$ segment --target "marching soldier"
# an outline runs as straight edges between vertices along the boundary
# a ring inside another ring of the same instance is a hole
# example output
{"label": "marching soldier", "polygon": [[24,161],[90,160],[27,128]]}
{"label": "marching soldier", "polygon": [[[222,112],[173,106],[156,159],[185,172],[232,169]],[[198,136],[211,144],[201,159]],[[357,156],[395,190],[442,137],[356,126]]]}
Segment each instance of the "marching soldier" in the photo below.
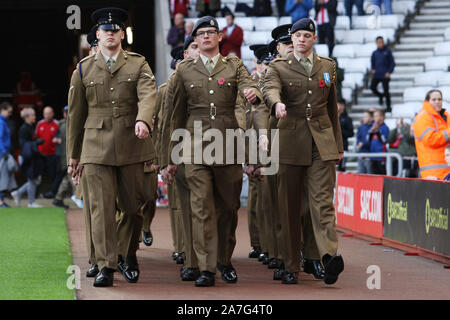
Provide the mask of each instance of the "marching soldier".
{"label": "marching soldier", "polygon": [[[129,246],[124,267],[132,277],[131,282],[136,282],[139,276],[135,242],[137,218],[140,203],[144,201],[142,192],[144,175],[144,162],[152,160],[155,156],[154,146],[149,138],[149,129],[155,109],[155,79],[144,57],[138,54],[122,51],[121,42],[124,38],[124,28],[123,23],[127,18],[127,12],[118,8],[104,8],[94,12],[92,17],[99,27],[97,34],[99,49],[98,53],[81,60],[73,74],[69,91],[68,142],[69,170],[74,179],[82,179],[83,198],[89,205],[91,215],[92,241],[94,245],[97,264],[100,271],[93,282],[96,287],[113,286],[113,274],[118,262],[118,248],[117,233],[124,234],[123,242]],[[126,218],[118,227],[115,218],[116,208],[116,198],[120,210]]]}
{"label": "marching soldier", "polygon": [[343,157],[343,145],[337,110],[335,79],[335,62],[331,59],[319,57],[313,53],[313,46],[317,39],[314,22],[307,17],[296,22],[290,30],[294,51],[286,57],[277,59],[272,62],[266,75],[264,97],[267,105],[274,111],[278,119],[279,143],[278,202],[282,233],[285,237],[282,249],[282,254],[286,271],[282,276],[282,284],[297,284],[300,260],[301,224],[300,216],[301,206],[298,200],[305,182],[307,184],[308,198],[314,234],[321,260],[325,268],[324,283],[329,284],[335,283],[344,268],[343,258],[337,253],[337,236],[335,226],[335,212],[333,202],[333,190],[335,183],[335,165]]}
{"label": "marching soldier", "polygon": [[[202,128],[202,133],[211,128],[218,129],[225,138],[225,129],[239,129],[235,114],[236,100],[238,92],[253,104],[261,102],[261,93],[251,79],[241,60],[236,57],[222,57],[219,52],[219,43],[222,37],[216,19],[212,17],[202,17],[194,26],[193,35],[200,49],[200,57],[196,59],[185,59],[179,66],[174,78],[174,108],[171,120],[171,134],[176,129],[185,128],[193,135],[194,128]],[[235,230],[237,223],[237,211],[240,205],[240,195],[242,184],[242,164],[225,164],[226,154],[231,151],[224,149],[222,163],[197,162],[194,155],[185,164],[185,173],[191,194],[193,244],[201,274],[194,284],[198,286],[214,286],[215,280],[216,265],[222,274],[222,279],[229,283],[237,282],[237,275],[231,263],[231,258],[235,243]],[[224,246],[228,249],[223,261],[218,261],[217,246]],[[219,233],[230,235],[225,243],[218,243]],[[173,176],[177,170],[177,165],[170,164],[167,171]],[[170,156],[176,143],[172,142],[169,151]],[[195,149],[197,142],[193,139]],[[228,144],[225,140],[222,147]],[[216,207],[220,208],[217,213]],[[170,161],[174,162],[171,156]]]}

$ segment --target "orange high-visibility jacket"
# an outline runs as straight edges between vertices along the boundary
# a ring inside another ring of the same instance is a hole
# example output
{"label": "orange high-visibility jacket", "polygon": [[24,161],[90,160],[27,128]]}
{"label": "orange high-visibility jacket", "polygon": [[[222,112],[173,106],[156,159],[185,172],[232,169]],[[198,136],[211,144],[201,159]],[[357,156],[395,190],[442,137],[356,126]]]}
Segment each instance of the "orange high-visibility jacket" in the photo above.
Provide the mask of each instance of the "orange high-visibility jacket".
{"label": "orange high-visibility jacket", "polygon": [[415,142],[420,170],[420,177],[425,178],[429,176],[434,176],[442,180],[446,175],[450,173],[450,166],[447,165],[444,154],[446,145],[450,145],[450,116],[446,110],[444,114],[447,116],[447,121],[435,110],[429,102],[425,101],[422,109],[416,116],[412,125],[414,132]]}

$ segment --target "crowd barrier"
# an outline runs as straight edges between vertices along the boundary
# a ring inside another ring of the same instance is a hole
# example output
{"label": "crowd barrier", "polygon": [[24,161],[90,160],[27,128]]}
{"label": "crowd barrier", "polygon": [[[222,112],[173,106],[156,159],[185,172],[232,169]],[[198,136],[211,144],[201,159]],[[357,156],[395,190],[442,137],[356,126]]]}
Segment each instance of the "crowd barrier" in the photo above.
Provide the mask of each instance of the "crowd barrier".
{"label": "crowd barrier", "polygon": [[448,228],[450,205],[450,183],[443,182],[372,175],[368,175],[339,172],[337,177],[336,196],[336,216],[337,226],[366,236],[407,245],[411,247],[416,247],[450,260],[450,233]]}

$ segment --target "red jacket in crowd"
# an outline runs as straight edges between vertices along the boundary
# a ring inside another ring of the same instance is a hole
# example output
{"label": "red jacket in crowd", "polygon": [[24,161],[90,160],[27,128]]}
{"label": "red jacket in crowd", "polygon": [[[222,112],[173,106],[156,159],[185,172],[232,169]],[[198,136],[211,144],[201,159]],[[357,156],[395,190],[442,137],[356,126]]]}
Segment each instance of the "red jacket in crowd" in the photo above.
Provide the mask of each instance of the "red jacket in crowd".
{"label": "red jacket in crowd", "polygon": [[188,12],[187,7],[190,6],[190,0],[170,0],[170,10],[173,16],[178,13],[182,13],[186,18],[188,16]]}
{"label": "red jacket in crowd", "polygon": [[224,37],[221,43],[221,52],[222,56],[226,56],[231,52],[235,52],[238,57],[241,58],[241,48],[243,41],[243,29],[236,25],[233,31],[230,36],[227,36],[227,31],[228,27],[224,28],[222,31]]}
{"label": "red jacket in crowd", "polygon": [[48,122],[44,120],[39,121],[36,128],[36,137],[44,140],[43,144],[38,146],[38,149],[42,155],[55,155],[56,151],[56,144],[52,142],[53,139],[59,128],[57,121],[55,120]]}

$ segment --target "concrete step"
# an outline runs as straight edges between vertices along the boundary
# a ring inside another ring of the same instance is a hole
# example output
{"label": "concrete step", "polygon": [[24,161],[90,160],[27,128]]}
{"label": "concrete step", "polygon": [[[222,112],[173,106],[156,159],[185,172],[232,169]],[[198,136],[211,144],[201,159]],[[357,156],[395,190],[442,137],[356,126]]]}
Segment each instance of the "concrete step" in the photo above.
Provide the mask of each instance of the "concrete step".
{"label": "concrete step", "polygon": [[414,82],[412,81],[407,81],[391,80],[390,85],[390,89],[402,89],[413,86],[414,84]]}
{"label": "concrete step", "polygon": [[424,43],[417,43],[416,44],[412,43],[399,44],[395,45],[394,50],[397,51],[416,51],[429,50],[433,50],[436,43],[435,42],[427,43],[429,42]]}
{"label": "concrete step", "polygon": [[450,15],[450,7],[449,9],[448,6],[445,8],[427,8],[425,7],[420,10],[420,15],[442,15],[446,14]]}
{"label": "concrete step", "polygon": [[[403,96],[404,89],[402,88],[391,88],[392,83],[391,81],[389,89],[391,96]],[[363,89],[360,96],[359,97],[373,96],[371,89]]]}
{"label": "concrete step", "polygon": [[433,56],[433,50],[426,50],[422,51],[410,51],[412,52],[406,51],[394,51],[393,54],[396,61],[397,59],[398,58],[425,58]]}
{"label": "concrete step", "polygon": [[[379,107],[378,102],[378,97],[374,96],[370,96],[362,97],[363,96],[358,97],[358,105],[370,105],[368,106],[377,108]],[[399,104],[403,103],[403,96],[391,96],[391,104]],[[355,109],[353,108],[352,110],[354,111]]]}
{"label": "concrete step", "polygon": [[402,38],[409,37],[425,37],[438,36],[443,36],[445,31],[445,29],[441,30],[442,29],[414,29],[412,30],[410,29],[405,31],[403,36],[402,37]]}
{"label": "concrete step", "polygon": [[401,37],[400,39],[400,43],[403,44],[418,44],[433,43],[445,41],[443,36],[431,36],[429,37]]}
{"label": "concrete step", "polygon": [[[413,81],[416,74],[411,74],[399,73],[395,73],[391,75],[391,80],[410,81]],[[392,82],[394,81],[390,81]]]}
{"label": "concrete step", "polygon": [[420,65],[424,66],[425,62],[426,61],[422,58],[416,58],[418,59],[412,58],[396,58],[395,61],[396,66],[402,66],[400,65],[406,66],[410,65],[415,66]]}
{"label": "concrete step", "polygon": [[445,28],[450,27],[450,21],[444,22],[440,22],[442,21],[438,22],[411,22],[410,27],[410,29],[442,29],[440,30],[444,29],[445,32]]}
{"label": "concrete step", "polygon": [[[440,14],[430,15],[418,15],[414,17],[413,22],[418,21],[422,22],[424,21],[428,22],[443,21],[449,21],[450,19],[449,20],[450,15],[441,14],[443,13],[441,11]],[[448,9],[448,6],[447,7]]]}
{"label": "concrete step", "polygon": [[414,73],[423,72],[424,70],[423,66],[396,66],[394,72],[395,73]]}
{"label": "concrete step", "polygon": [[424,3],[424,8],[440,8],[445,9],[449,7],[449,2],[447,1],[429,1]]}
{"label": "concrete step", "polygon": [[358,120],[362,119],[363,115],[363,112],[349,112],[348,114],[351,119],[354,120]]}

